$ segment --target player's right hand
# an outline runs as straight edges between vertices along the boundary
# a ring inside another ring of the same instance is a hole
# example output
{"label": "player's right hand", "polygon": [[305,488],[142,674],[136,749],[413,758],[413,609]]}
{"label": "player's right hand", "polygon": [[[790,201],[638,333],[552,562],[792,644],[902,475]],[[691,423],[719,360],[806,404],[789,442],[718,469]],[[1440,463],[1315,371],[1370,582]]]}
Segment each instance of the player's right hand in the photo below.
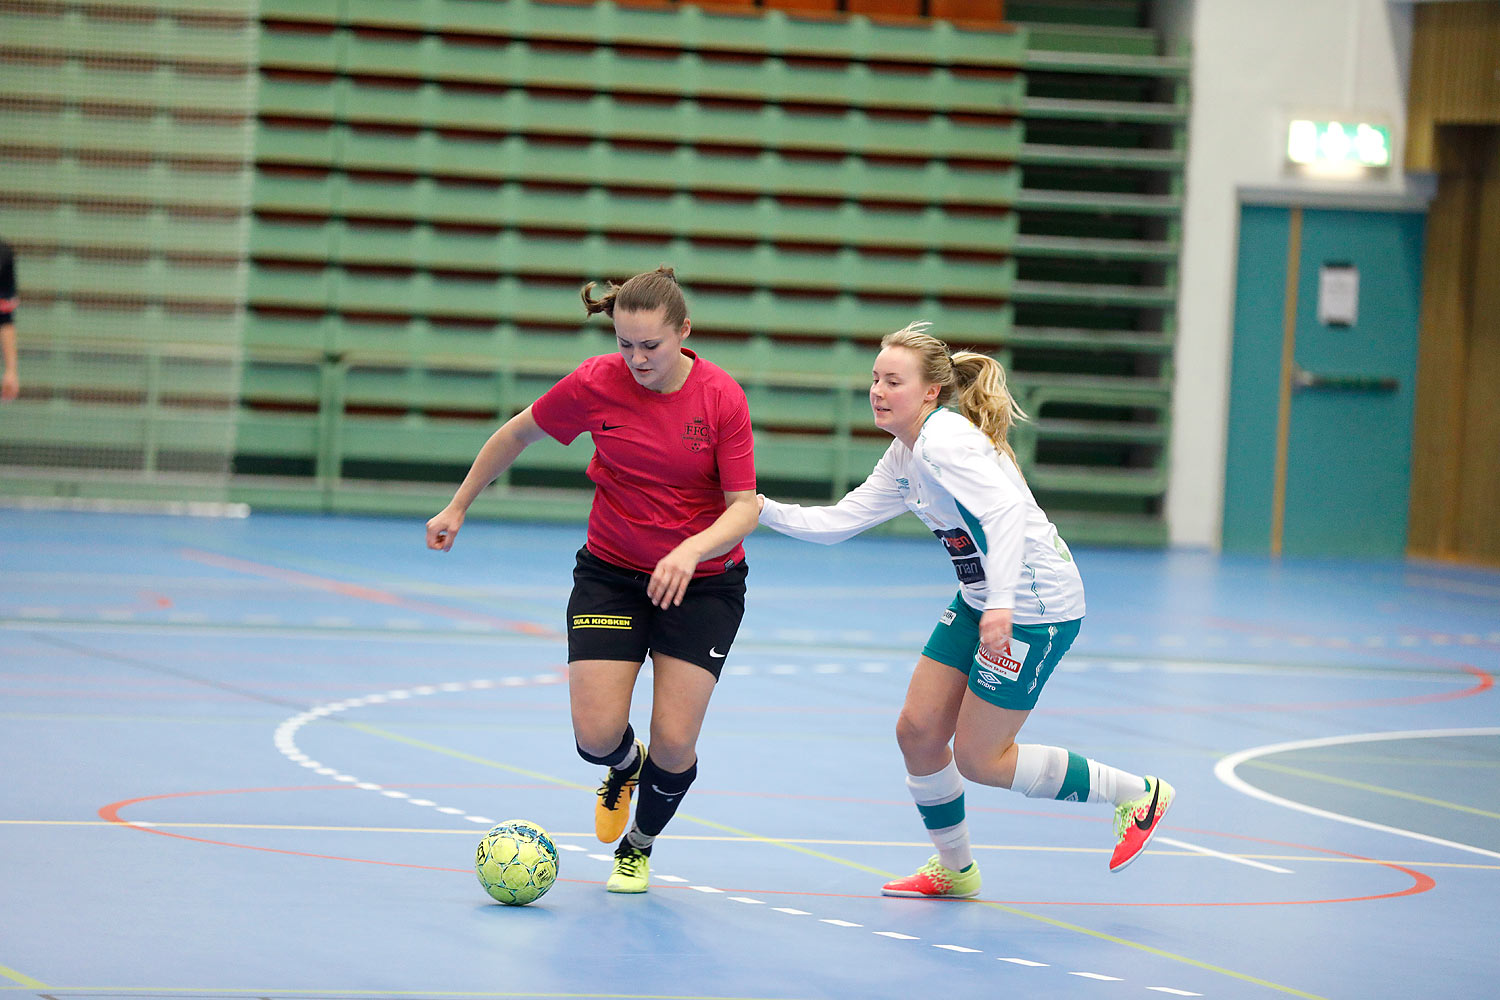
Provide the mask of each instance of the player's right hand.
{"label": "player's right hand", "polygon": [[449,551],[459,530],[464,522],[464,513],[450,506],[428,521],[426,525],[426,539],[427,547],[432,550]]}

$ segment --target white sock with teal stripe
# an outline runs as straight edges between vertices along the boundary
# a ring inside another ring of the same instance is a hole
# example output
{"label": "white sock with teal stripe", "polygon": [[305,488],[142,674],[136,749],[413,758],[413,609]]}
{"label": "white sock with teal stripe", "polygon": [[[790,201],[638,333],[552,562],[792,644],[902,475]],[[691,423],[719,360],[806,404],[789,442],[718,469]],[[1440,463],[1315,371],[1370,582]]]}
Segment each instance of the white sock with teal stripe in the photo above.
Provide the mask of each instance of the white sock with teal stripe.
{"label": "white sock with teal stripe", "polygon": [[1144,778],[1097,762],[1063,748],[1041,745],[1018,744],[1015,775],[1010,789],[1031,798],[1048,798],[1067,801],[1092,802],[1108,801],[1118,805],[1145,794],[1147,787]]}
{"label": "white sock with teal stripe", "polygon": [[950,760],[949,765],[937,772],[926,776],[907,775],[907,784],[929,835],[938,851],[940,861],[944,866],[954,870],[962,870],[973,861],[968,828],[965,817],[963,780],[954,761]]}

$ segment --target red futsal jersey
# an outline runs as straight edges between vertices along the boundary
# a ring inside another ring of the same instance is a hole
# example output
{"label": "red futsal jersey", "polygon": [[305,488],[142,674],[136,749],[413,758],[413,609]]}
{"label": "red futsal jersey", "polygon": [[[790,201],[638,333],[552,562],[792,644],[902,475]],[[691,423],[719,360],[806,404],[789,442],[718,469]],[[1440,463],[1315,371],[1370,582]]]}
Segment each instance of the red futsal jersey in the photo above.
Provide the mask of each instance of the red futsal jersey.
{"label": "red futsal jersey", "polygon": [[[621,354],[590,357],[532,404],[532,416],[543,431],[567,446],[582,432],[592,433],[595,451],[587,471],[596,488],[586,536],[589,551],[606,562],[648,573],[681,541],[711,526],[725,510],[724,492],[755,490],[753,440],[744,390],[722,369],[683,349],[694,362],[684,386],[673,393],[657,393],[637,384]],[[729,553],[699,563],[694,577],[715,575],[745,558],[742,544]]]}

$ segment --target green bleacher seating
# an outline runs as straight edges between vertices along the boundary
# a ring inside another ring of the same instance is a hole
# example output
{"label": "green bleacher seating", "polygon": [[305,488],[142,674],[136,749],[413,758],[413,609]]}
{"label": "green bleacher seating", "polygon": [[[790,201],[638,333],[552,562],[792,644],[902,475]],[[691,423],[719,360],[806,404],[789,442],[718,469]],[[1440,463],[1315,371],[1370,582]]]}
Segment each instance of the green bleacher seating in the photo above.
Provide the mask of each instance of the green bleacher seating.
{"label": "green bleacher seating", "polygon": [[1032,486],[1066,532],[1117,543],[1160,544],[1166,539],[1163,509],[1167,480],[1176,284],[1187,115],[1187,56],[1165,52],[1145,0],[1011,0],[1006,16],[1027,28],[1027,92],[1022,114],[1027,136],[1020,155],[1024,178],[1016,203],[1021,228],[1016,240],[1015,326],[1009,339],[1015,383],[1035,422],[1021,427],[1017,442]]}
{"label": "green bleacher seating", "polygon": [[[1144,0],[1010,0],[1007,27],[992,26],[995,0],[856,0],[864,16],[798,16],[811,0],[732,6],[491,0],[35,0],[0,16],[31,60],[0,55],[0,89],[28,96],[6,119],[8,191],[0,228],[25,246],[29,367],[35,374],[0,434],[0,461],[53,432],[56,455],[77,457],[101,420],[108,462],[187,468],[195,443],[231,441],[234,495],[255,502],[323,510],[420,511],[448,493],[486,435],[584,357],[613,349],[607,324],[583,319],[577,285],[673,263],[693,306],[693,346],[740,378],[752,402],[762,479],[783,495],[829,500],[863,477],[888,442],[869,428],[864,373],[878,337],[921,317],[954,346],[993,352],[1032,418],[1013,439],[1031,485],[1074,541],[1161,543],[1190,59],[1164,49]],[[479,509],[516,516],[583,515],[587,448],[535,447]],[[209,369],[212,391],[194,399],[187,386]],[[111,372],[69,359],[115,357]]]}

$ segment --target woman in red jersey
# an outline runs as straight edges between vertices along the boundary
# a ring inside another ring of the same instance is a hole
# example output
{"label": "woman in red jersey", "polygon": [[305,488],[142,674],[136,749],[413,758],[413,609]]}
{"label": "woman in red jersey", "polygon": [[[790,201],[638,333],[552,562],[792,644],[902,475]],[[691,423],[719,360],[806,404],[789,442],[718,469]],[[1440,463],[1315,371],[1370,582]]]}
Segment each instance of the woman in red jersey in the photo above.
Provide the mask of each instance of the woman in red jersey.
{"label": "woman in red jersey", "polygon": [[[683,294],[670,267],[637,275],[595,300],[592,281],[581,290],[586,311],[612,317],[618,353],[590,358],[490,436],[449,505],[427,523],[427,547],[448,551],[475,496],[513,463],[525,447],[546,435],[568,445],[583,431],[592,434],[595,452],[587,471],[596,488],[584,547],[578,552],[567,616],[570,703],[578,752],[585,760],[608,767],[595,807],[596,834],[605,843],[620,838],[608,891],[646,892],[652,843],[676,810],[697,772],[696,742],[712,692],[744,613],[746,568],[742,540],[758,525],[752,438],[745,393],[726,372],[683,347],[691,327]],[[653,663],[654,685],[649,751],[636,737],[628,716],[635,683],[648,651]],[[632,788],[638,800],[634,825],[626,832]]]}

